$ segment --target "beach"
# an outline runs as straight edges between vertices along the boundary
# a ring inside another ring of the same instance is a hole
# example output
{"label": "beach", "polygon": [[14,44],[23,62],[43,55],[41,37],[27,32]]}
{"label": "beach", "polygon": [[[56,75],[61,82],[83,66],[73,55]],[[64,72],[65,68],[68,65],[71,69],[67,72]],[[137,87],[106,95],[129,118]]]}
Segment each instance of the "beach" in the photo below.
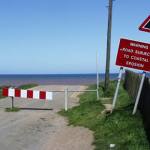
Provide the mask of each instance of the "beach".
{"label": "beach", "polygon": [[[71,150],[91,150],[95,148],[92,146],[93,138],[94,140],[92,131],[82,127],[78,127],[68,126],[68,120],[57,113],[64,108],[64,92],[60,93],[53,93],[53,101],[33,100],[29,99],[25,99],[15,98],[15,106],[22,109],[18,112],[5,112],[5,107],[11,107],[11,97],[5,98],[0,100],[0,141],[1,149],[6,150]],[[44,90],[48,91],[55,90],[63,90],[67,88],[70,90],[83,90],[88,87],[84,85],[42,85],[32,88],[34,90]],[[77,97],[79,93],[69,93],[68,98],[68,107],[70,108],[74,106],[78,105],[79,98]]]}

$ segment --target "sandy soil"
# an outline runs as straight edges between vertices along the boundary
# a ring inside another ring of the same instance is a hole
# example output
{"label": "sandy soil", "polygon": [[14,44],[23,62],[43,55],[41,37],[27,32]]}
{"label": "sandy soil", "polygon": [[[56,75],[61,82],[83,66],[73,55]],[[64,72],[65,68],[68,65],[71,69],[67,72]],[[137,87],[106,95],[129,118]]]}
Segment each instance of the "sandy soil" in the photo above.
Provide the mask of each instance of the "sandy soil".
{"label": "sandy soil", "polygon": [[[67,126],[67,119],[57,114],[58,111],[64,108],[64,93],[54,93],[53,97],[53,101],[47,102],[49,101],[31,100],[15,98],[15,106],[22,108],[22,110],[14,113],[10,112],[4,112],[4,108],[11,106],[11,98],[7,98],[0,100],[0,150],[93,150],[94,148],[92,145],[93,140],[93,136],[92,131],[82,127]],[[67,87],[73,90],[85,89],[85,86],[64,86],[53,85],[49,86],[39,86],[33,89],[44,90],[63,90]],[[69,93],[69,107],[77,105],[78,99],[76,93]]]}

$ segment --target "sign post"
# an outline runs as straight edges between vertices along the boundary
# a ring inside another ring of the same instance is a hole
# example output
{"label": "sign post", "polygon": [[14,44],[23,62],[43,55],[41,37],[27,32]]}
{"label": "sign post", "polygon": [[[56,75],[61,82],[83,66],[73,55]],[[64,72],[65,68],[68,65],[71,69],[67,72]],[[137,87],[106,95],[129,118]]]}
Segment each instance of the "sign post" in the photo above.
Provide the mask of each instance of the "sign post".
{"label": "sign post", "polygon": [[[135,104],[134,107],[132,115],[133,113],[133,116],[136,112],[138,105],[140,97],[140,96],[144,82],[145,77],[146,73],[147,72],[143,72],[143,73],[140,85],[137,97],[136,98]],[[139,29],[140,30],[146,32],[150,32],[150,15],[149,15],[140,26]]]}
{"label": "sign post", "polygon": [[118,79],[117,85],[115,93],[113,100],[112,110],[112,112],[115,107],[116,102],[118,94],[121,81],[123,71],[123,67],[121,67],[120,70],[119,74]]}
{"label": "sign post", "polygon": [[[121,39],[120,42],[117,57],[116,61],[116,65],[123,67],[133,68],[134,69],[142,70],[144,71],[140,85],[138,93],[135,104],[133,112],[133,114],[135,114],[137,109],[138,104],[142,89],[145,77],[145,71],[150,71],[150,45],[149,43],[145,43],[137,41],[135,41],[127,39]],[[117,99],[118,92],[120,83],[119,82],[120,82],[118,78],[118,82],[114,98],[113,101],[113,109],[115,108],[115,104]],[[119,75],[119,79],[121,75],[122,74],[120,72]],[[121,72],[121,70],[119,71]]]}
{"label": "sign post", "polygon": [[146,73],[144,71],[142,77],[141,81],[138,92],[135,103],[133,111],[132,115],[133,113],[133,116],[136,112],[139,101],[142,89],[143,86]]}

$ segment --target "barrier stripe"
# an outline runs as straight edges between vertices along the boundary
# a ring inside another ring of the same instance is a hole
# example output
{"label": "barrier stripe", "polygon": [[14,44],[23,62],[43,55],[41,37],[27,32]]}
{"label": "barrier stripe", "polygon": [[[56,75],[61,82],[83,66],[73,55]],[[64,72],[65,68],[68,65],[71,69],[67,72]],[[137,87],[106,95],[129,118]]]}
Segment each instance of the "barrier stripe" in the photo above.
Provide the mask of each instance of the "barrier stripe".
{"label": "barrier stripe", "polygon": [[20,89],[15,89],[15,97],[20,97],[21,95]]}
{"label": "barrier stripe", "polygon": [[[21,98],[27,98],[27,90],[21,90]],[[8,94],[8,96],[9,96],[9,95]]]}
{"label": "barrier stripe", "polygon": [[26,98],[35,99],[48,100],[52,100],[52,92],[43,91],[29,90],[18,89],[8,88],[3,88],[2,90],[2,94],[3,96],[14,97]]}
{"label": "barrier stripe", "polygon": [[2,91],[2,95],[4,96],[8,96],[8,88],[3,88]]}
{"label": "barrier stripe", "polygon": [[33,98],[35,99],[39,99],[39,91],[33,91]]}
{"label": "barrier stripe", "polygon": [[44,91],[40,91],[40,99],[46,99],[46,92]]}
{"label": "barrier stripe", "polygon": [[15,90],[10,88],[8,91],[8,95],[12,97],[15,97]]}
{"label": "barrier stripe", "polygon": [[33,98],[33,91],[31,90],[27,90],[27,97],[29,98]]}
{"label": "barrier stripe", "polygon": [[50,98],[52,101],[52,92],[46,92],[46,99]]}

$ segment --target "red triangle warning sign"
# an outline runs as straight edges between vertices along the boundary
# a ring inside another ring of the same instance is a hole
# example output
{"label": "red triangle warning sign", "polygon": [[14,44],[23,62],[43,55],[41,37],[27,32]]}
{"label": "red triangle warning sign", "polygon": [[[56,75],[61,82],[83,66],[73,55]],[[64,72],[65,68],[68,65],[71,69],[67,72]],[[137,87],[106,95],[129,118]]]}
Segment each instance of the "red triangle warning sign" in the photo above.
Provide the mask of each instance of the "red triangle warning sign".
{"label": "red triangle warning sign", "polygon": [[147,32],[150,32],[150,14],[147,19],[140,25],[139,30]]}

